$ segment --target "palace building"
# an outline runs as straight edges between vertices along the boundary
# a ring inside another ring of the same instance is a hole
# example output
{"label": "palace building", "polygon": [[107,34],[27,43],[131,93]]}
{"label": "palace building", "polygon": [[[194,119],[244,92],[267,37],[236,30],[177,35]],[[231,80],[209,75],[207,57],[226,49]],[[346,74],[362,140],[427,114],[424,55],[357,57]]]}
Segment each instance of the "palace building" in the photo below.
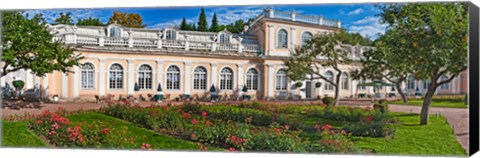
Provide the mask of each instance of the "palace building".
{"label": "palace building", "polygon": [[[41,97],[48,98],[56,95],[65,100],[93,100],[95,96],[104,96],[109,94],[117,96],[134,96],[156,94],[159,83],[164,95],[169,94],[173,98],[183,95],[192,96],[203,96],[208,94],[211,86],[215,86],[219,94],[236,95],[246,86],[248,90],[247,94],[252,95],[254,99],[275,98],[284,98],[288,96],[296,96],[304,99],[317,98],[317,96],[334,95],[334,87],[322,80],[311,80],[303,81],[302,87],[295,87],[295,82],[289,80],[286,74],[283,60],[290,55],[291,50],[318,34],[335,32],[341,29],[341,22],[320,17],[301,15],[294,12],[286,12],[271,9],[267,9],[259,15],[239,34],[233,34],[228,31],[212,32],[184,31],[171,26],[163,29],[129,28],[114,24],[100,27],[90,26],[53,25],[48,27],[54,36],[54,40],[61,40],[67,45],[75,45],[75,52],[86,57],[81,60],[82,66],[72,68],[74,73],[67,74],[56,72],[48,74],[44,77],[33,76],[29,70],[20,70],[3,77],[2,87],[16,79],[25,81],[26,89],[36,88],[41,90]],[[350,70],[361,68],[358,61],[362,56],[362,52],[371,48],[362,46],[356,45],[351,47],[350,56],[355,62],[349,65],[341,65],[341,69],[345,71],[341,78],[340,91],[341,97],[354,97],[360,93],[373,93],[373,89],[369,87],[356,87],[360,83],[365,83],[365,80],[352,80],[349,74]],[[468,75],[466,70],[448,84],[443,85],[436,93],[440,94],[467,94]],[[404,87],[408,94],[425,91],[427,87],[426,81],[416,81],[410,77]],[[334,70],[328,67],[319,71],[331,79],[336,75]],[[391,87],[385,87],[381,91],[387,93],[396,93]],[[315,87],[318,82],[322,83],[321,87]]]}

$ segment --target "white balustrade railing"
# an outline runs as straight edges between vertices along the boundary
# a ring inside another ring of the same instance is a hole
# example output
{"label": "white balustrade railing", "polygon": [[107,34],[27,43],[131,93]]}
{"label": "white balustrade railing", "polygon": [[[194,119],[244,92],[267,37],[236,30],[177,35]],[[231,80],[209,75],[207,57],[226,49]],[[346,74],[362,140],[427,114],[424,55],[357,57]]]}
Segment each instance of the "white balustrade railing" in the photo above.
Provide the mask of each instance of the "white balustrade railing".
{"label": "white balustrade railing", "polygon": [[210,42],[202,42],[190,41],[189,43],[189,47],[190,49],[203,50],[211,50],[212,46],[212,43]]}
{"label": "white balustrade railing", "polygon": [[296,17],[296,21],[308,23],[319,24],[319,19],[320,18],[311,16],[299,15],[297,13]]}
{"label": "white balustrade railing", "polygon": [[184,41],[170,40],[163,40],[163,47],[170,48],[185,48],[185,43]]}
{"label": "white balustrade railing", "polygon": [[133,42],[133,46],[136,47],[157,47],[158,40],[156,39],[134,39]]}
{"label": "white balustrade railing", "polygon": [[217,46],[217,50],[226,51],[238,51],[238,44],[218,44]]}
{"label": "white balustrade railing", "polygon": [[340,28],[340,22],[336,20],[333,20],[325,19],[321,17],[309,16],[305,15],[297,14],[294,12],[286,12],[270,9],[271,10],[266,10],[263,15],[267,16],[265,17],[280,19],[295,21],[303,22],[313,24]]}
{"label": "white balustrade railing", "polygon": [[274,18],[282,19],[291,20],[291,16],[292,17],[290,12],[274,11]]}
{"label": "white balustrade railing", "polygon": [[243,51],[250,52],[261,52],[260,46],[259,45],[255,45],[247,44],[248,45],[243,45],[243,49],[244,47]]}
{"label": "white balustrade railing", "polygon": [[220,51],[228,51],[239,52],[239,53],[243,51],[248,52],[261,52],[261,48],[257,45],[253,44],[247,44],[243,45],[239,44],[225,44],[208,42],[192,41],[170,40],[157,39],[147,38],[138,38],[116,37],[104,37],[84,35],[66,34],[64,35],[60,35],[54,36],[52,40],[62,42],[66,44],[91,45],[89,46],[108,46],[127,47],[162,48],[172,48],[190,50],[197,50]]}
{"label": "white balustrade railing", "polygon": [[104,45],[107,46],[128,46],[128,38],[112,37],[103,37],[105,38]]}
{"label": "white balustrade railing", "polygon": [[84,45],[98,45],[99,42],[97,37],[89,36],[77,36],[76,40],[77,44]]}

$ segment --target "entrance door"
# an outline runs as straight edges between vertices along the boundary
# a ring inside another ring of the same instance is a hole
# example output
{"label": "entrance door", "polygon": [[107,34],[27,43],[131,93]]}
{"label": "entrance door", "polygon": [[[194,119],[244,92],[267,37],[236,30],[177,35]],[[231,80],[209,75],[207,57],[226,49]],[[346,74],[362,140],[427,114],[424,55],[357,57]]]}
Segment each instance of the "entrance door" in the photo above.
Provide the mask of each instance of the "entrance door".
{"label": "entrance door", "polygon": [[307,95],[305,96],[307,99],[311,99],[312,98],[311,94],[312,90],[311,91],[312,84],[311,86],[311,81],[306,81],[305,94]]}

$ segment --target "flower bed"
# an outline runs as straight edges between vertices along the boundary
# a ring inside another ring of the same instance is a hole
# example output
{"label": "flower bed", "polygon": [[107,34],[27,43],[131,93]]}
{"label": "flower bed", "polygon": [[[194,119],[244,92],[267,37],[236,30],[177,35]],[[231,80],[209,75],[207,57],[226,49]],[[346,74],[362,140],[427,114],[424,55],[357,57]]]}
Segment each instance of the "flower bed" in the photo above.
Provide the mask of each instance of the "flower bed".
{"label": "flower bed", "polygon": [[51,144],[58,147],[71,147],[94,148],[134,149],[144,149],[146,150],[154,148],[159,149],[190,149],[190,150],[199,148],[198,144],[193,143],[169,137],[163,136],[153,132],[149,132],[145,130],[128,124],[101,114],[91,112],[79,113],[65,117],[66,116],[60,115],[64,112],[53,112],[45,111],[34,119],[30,121],[30,129],[39,135],[47,139],[50,145]]}
{"label": "flower bed", "polygon": [[[234,151],[238,150],[243,151],[263,151],[286,152],[346,152],[353,151],[352,147],[339,148],[333,147],[334,149],[323,147],[327,145],[319,141],[311,142],[304,140],[299,136],[300,131],[292,131],[289,126],[283,126],[273,123],[266,127],[260,127],[238,122],[233,122],[227,119],[211,119],[211,114],[205,111],[199,112],[199,114],[192,112],[195,107],[188,107],[192,109],[187,111],[188,108],[181,109],[181,108],[165,106],[160,108],[155,107],[145,108],[135,107],[120,105],[113,105],[103,109],[103,113],[129,121],[143,127],[152,128],[159,132],[176,136],[186,140],[196,141],[205,144],[217,146]],[[346,133],[330,132],[338,142],[348,141]],[[146,114],[151,116],[143,116]]]}

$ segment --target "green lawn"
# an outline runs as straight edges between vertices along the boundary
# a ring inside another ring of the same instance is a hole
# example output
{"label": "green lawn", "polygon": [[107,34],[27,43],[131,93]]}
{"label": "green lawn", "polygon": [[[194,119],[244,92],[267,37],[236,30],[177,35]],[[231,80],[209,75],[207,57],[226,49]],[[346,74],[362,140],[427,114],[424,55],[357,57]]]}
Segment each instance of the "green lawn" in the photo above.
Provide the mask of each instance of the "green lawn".
{"label": "green lawn", "polygon": [[[431,106],[432,107],[441,107],[458,108],[468,108],[464,101],[459,101],[443,100],[440,100],[436,101],[432,101]],[[410,105],[417,106],[422,106],[423,104],[423,99],[409,99],[407,103],[403,103],[400,99],[400,101],[387,102],[390,104]]]}
{"label": "green lawn", "polygon": [[[168,136],[161,135],[154,131],[138,127],[131,123],[112,117],[98,113],[90,112],[86,112],[66,117],[74,124],[81,122],[85,122],[90,123],[95,122],[104,125],[111,129],[112,132],[119,131],[115,133],[121,138],[128,138],[132,137],[135,138],[136,142],[141,144],[134,144],[136,145],[129,144],[125,144],[125,148],[139,149],[142,142],[150,144],[152,149],[163,150],[199,150],[200,144]],[[208,150],[224,150],[218,148],[210,147],[209,146]],[[100,148],[105,148],[104,146]]]}
{"label": "green lawn", "polygon": [[419,126],[419,120],[420,118],[417,114],[395,113],[393,114],[403,123],[396,126],[396,133],[394,137],[390,139],[380,138],[355,137],[354,142],[355,146],[362,148],[371,149],[378,154],[401,155],[432,155],[430,156],[438,155],[447,156],[445,155],[454,156],[452,155],[460,156],[458,155],[466,156],[466,153],[456,139],[452,129],[450,127],[446,121],[446,119],[441,116],[438,117],[431,115],[429,121],[429,125]]}
{"label": "green lawn", "polygon": [[14,147],[47,147],[46,143],[42,141],[39,137],[29,130],[27,126],[27,122],[12,122],[2,121],[2,142],[1,146]]}

